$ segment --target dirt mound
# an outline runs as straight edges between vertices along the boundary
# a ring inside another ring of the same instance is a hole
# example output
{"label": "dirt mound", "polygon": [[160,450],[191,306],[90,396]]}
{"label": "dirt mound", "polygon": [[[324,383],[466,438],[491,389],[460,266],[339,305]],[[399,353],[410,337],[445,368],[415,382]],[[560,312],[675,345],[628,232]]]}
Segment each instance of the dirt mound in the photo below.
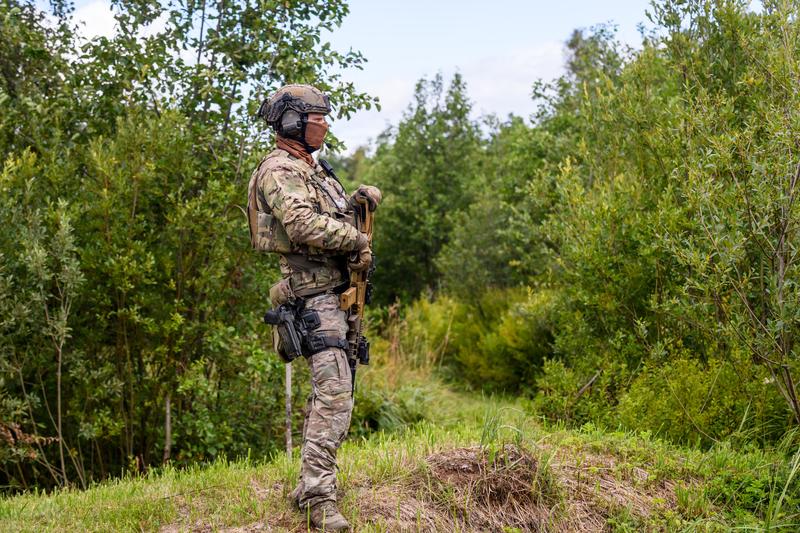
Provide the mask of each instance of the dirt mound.
{"label": "dirt mound", "polygon": [[500,530],[504,527],[514,527],[526,530],[540,530],[543,525],[551,523],[551,506],[557,499],[557,491],[546,471],[542,471],[538,460],[526,450],[510,444],[496,450],[477,447],[450,450],[427,457],[428,469],[425,482],[432,500],[442,510],[453,516],[461,529]]}
{"label": "dirt mound", "polygon": [[506,445],[499,449],[488,449],[477,447],[451,449],[427,457],[424,465],[404,483],[391,487],[364,487],[359,490],[360,522],[378,525],[389,531],[501,531],[505,527],[518,528],[524,531],[552,530],[551,509],[556,496],[550,478],[541,475],[537,459],[528,451],[512,445]]}
{"label": "dirt mound", "polygon": [[608,531],[610,517],[619,512],[645,519],[651,514],[675,507],[674,483],[652,481],[644,469],[627,465],[612,454],[541,449],[535,453],[517,446],[508,444],[498,449],[475,447],[452,449],[433,454],[412,478],[396,486],[358,487],[359,522],[378,525],[389,531],[502,531],[506,528],[517,528],[522,531]]}
{"label": "dirt mound", "polygon": [[[675,492],[677,483],[691,485],[691,481],[660,480],[647,471],[648,465],[640,461],[634,464],[621,452],[617,454],[588,447],[541,445],[533,449],[507,444],[499,447],[467,447],[444,450],[428,456],[423,463],[405,463],[402,477],[376,483],[364,477],[351,483],[340,499],[344,504],[343,510],[358,531],[370,524],[375,530],[396,532],[463,531],[532,531],[565,532],[611,531],[615,517],[626,517],[625,523],[641,523],[643,529],[647,529],[646,519],[652,515],[661,516],[677,508]],[[187,511],[178,524],[165,527],[161,531],[229,531],[233,533],[281,531],[304,532],[309,530],[305,521],[297,511],[288,506],[255,522],[228,530],[193,522]],[[284,506],[289,488],[278,482],[266,487],[253,481],[251,488],[260,501],[280,501]]]}

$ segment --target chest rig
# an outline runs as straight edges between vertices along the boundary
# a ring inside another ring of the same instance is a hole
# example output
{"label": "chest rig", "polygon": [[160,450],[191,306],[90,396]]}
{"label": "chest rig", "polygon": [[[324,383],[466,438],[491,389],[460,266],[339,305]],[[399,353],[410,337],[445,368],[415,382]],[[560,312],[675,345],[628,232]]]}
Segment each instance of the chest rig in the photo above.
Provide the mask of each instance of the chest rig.
{"label": "chest rig", "polygon": [[[263,175],[262,168],[270,159],[277,157],[285,157],[295,161],[299,160],[282,150],[275,150],[264,158],[251,177],[248,189],[248,207],[247,211],[251,242],[251,246],[258,251],[307,256],[311,258],[317,256],[322,257],[331,255],[331,251],[291,242],[281,222],[273,214],[259,184],[259,178]],[[308,200],[315,212],[354,225],[354,217],[352,209],[349,205],[346,193],[340,183],[327,172],[320,164],[312,168],[304,165],[301,171],[305,177],[304,181],[308,195]]]}
{"label": "chest rig", "polygon": [[349,199],[340,183],[325,170],[322,165],[317,164],[311,177],[306,182],[309,192],[309,197],[317,213],[326,215],[351,225],[355,225],[355,220],[353,211],[349,204]]}

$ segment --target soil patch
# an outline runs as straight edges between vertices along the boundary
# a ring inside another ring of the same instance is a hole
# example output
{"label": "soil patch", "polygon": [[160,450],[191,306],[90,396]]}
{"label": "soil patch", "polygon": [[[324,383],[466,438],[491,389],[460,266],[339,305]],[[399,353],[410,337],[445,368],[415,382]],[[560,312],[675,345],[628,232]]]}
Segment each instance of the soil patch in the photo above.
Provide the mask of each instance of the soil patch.
{"label": "soil patch", "polygon": [[[346,517],[359,529],[369,524],[379,530],[396,532],[461,531],[500,531],[595,532],[610,531],[609,519],[620,513],[643,521],[653,514],[677,509],[674,480],[654,480],[645,466],[630,464],[617,455],[568,447],[538,447],[534,451],[509,443],[499,448],[468,447],[445,450],[431,455],[410,476],[388,483],[374,485],[365,480],[348,487]],[[309,531],[299,512],[287,506],[266,520],[226,530],[236,532],[285,531],[297,532]],[[288,489],[279,483],[264,487],[253,481],[251,488],[259,500],[285,500]],[[185,531],[208,531],[208,525],[192,524],[185,515],[178,523],[163,528],[162,532]],[[683,483],[691,486],[692,480]]]}
{"label": "soil patch", "polygon": [[617,512],[645,520],[654,512],[659,513],[676,508],[675,483],[671,481],[653,481],[646,469],[626,464],[613,454],[581,453],[573,449],[538,449],[536,453],[518,446],[508,444],[499,449],[472,447],[447,450],[429,456],[424,467],[405,483],[391,487],[359,487],[360,523],[380,524],[389,531],[503,531],[505,527],[523,531],[572,532],[601,532],[610,530],[609,519]]}

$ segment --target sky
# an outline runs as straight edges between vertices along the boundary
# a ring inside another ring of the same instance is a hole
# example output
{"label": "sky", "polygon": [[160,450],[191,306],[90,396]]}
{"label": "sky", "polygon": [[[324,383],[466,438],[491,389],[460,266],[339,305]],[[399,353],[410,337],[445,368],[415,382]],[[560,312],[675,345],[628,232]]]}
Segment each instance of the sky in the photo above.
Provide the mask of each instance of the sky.
{"label": "sky", "polygon": [[[645,12],[649,7],[649,0],[480,0],[350,0],[350,10],[341,27],[326,36],[335,49],[345,51],[351,48],[362,52],[367,60],[364,70],[345,71],[344,80],[353,82],[358,89],[380,98],[382,110],[360,111],[349,120],[336,120],[331,129],[351,150],[360,145],[370,144],[387,126],[398,123],[411,100],[416,82],[423,77],[431,77],[441,72],[447,82],[456,71],[464,77],[475,115],[495,114],[502,118],[511,113],[526,117],[534,112],[536,104],[531,97],[532,84],[538,79],[551,80],[562,73],[565,60],[564,43],[574,29],[609,22],[617,26],[619,40],[636,47],[641,41],[637,26],[647,22]],[[76,0],[76,18],[85,22],[86,36],[112,35],[114,23],[109,0]]]}
{"label": "sky", "polygon": [[361,90],[381,98],[381,111],[360,111],[349,122],[337,121],[333,126],[335,133],[352,149],[373,139],[390,124],[396,124],[411,101],[415,84],[421,77],[431,77],[440,71],[448,81],[457,70],[463,75],[476,115],[493,113],[504,119],[509,113],[527,117],[535,111],[536,104],[531,97],[533,83],[539,79],[550,80],[562,74],[565,61],[564,44],[573,30],[607,22],[617,24],[619,40],[636,47],[641,41],[637,26],[647,22],[645,11],[649,8],[650,0],[488,0],[394,0],[351,0],[349,15],[338,30],[329,37],[335,48],[345,50],[351,47],[362,52],[368,60],[364,70],[350,72],[347,76]]}

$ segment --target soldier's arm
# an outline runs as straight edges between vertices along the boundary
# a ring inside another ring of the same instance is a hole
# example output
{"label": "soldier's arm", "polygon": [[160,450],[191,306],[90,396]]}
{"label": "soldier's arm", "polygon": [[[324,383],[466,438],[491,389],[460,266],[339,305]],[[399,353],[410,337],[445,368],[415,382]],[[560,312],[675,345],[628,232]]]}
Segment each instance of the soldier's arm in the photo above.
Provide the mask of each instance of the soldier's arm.
{"label": "soldier's arm", "polygon": [[356,249],[358,241],[359,232],[351,225],[322,214],[316,213],[308,197],[308,190],[301,174],[286,164],[269,170],[260,182],[268,203],[273,213],[283,225],[290,240],[297,244],[304,244],[318,248],[348,252]]}

